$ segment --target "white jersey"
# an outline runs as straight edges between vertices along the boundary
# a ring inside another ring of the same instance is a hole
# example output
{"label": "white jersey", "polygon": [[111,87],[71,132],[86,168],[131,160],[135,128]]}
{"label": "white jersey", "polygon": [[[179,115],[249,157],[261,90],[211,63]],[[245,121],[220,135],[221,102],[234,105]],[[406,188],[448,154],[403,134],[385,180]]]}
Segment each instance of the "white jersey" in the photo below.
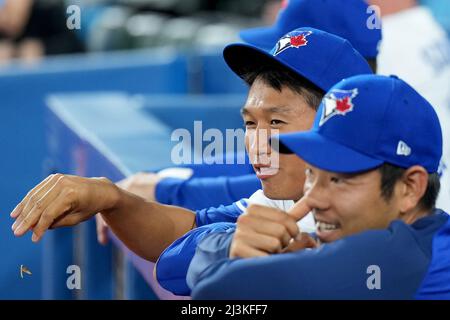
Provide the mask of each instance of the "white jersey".
{"label": "white jersey", "polygon": [[[256,204],[278,209],[287,212],[292,208],[295,202],[291,200],[272,200],[265,196],[263,190],[258,190],[248,199],[245,201],[249,204]],[[301,231],[309,233],[315,232],[315,226],[313,217],[312,213],[310,213],[302,219],[297,223]]]}
{"label": "white jersey", "polygon": [[441,191],[436,206],[450,213],[450,76],[450,46],[448,38],[444,30],[435,20],[431,13],[427,8],[419,6],[383,18],[383,37],[378,58],[378,73],[386,75],[394,74],[405,80],[430,102],[435,109],[439,117],[443,131],[444,145],[442,164]]}

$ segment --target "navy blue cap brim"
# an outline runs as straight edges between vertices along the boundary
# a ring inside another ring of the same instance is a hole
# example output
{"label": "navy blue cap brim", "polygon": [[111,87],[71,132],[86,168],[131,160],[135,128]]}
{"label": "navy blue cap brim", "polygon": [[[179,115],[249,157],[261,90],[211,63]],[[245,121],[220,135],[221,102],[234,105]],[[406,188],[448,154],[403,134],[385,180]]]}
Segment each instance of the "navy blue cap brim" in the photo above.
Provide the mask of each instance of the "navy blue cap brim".
{"label": "navy blue cap brim", "polygon": [[271,27],[261,27],[242,30],[239,34],[242,40],[247,43],[255,46],[262,49],[269,51],[274,47],[279,39],[283,34],[276,28],[273,26]]}
{"label": "navy blue cap brim", "polygon": [[279,146],[279,152],[284,153],[289,153],[286,149],[294,153],[308,163],[320,169],[333,172],[342,173],[354,173],[366,171],[377,168],[382,165],[384,161],[370,157],[326,138],[321,135],[316,131],[309,131],[307,132],[299,132],[279,135],[271,137],[272,145],[278,140]]}
{"label": "navy blue cap brim", "polygon": [[223,56],[225,61],[232,71],[240,77],[243,78],[244,75],[249,72],[259,70],[263,65],[264,67],[271,66],[276,66],[286,68],[298,74],[308,81],[326,92],[330,88],[323,88],[323,85],[315,82],[311,80],[298,70],[295,70],[287,64],[280,60],[279,60],[270,53],[251,45],[238,43],[226,46],[223,52]]}

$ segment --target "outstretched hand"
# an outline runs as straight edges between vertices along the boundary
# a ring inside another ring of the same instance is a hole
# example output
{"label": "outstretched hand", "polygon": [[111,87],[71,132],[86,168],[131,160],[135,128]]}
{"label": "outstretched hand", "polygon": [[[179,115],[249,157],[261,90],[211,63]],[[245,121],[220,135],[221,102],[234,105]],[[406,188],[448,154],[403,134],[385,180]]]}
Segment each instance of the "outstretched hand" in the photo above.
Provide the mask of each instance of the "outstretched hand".
{"label": "outstretched hand", "polygon": [[72,226],[77,224],[90,218],[98,212],[112,208],[118,200],[118,189],[112,182],[105,178],[86,178],[75,176],[57,174],[49,176],[29,192],[26,196],[9,215],[16,220],[11,228],[16,236],[23,236],[28,230],[33,230],[32,241],[35,242],[39,241],[48,229],[66,226]]}

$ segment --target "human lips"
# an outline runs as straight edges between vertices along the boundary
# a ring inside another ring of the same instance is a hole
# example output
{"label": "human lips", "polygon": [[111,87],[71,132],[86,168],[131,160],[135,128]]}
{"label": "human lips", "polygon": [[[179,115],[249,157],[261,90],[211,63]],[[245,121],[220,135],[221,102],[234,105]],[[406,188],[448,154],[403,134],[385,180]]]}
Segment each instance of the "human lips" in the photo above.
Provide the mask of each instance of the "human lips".
{"label": "human lips", "polygon": [[271,177],[277,174],[279,170],[279,168],[269,166],[265,165],[258,164],[254,164],[253,167],[255,171],[258,178],[263,180]]}

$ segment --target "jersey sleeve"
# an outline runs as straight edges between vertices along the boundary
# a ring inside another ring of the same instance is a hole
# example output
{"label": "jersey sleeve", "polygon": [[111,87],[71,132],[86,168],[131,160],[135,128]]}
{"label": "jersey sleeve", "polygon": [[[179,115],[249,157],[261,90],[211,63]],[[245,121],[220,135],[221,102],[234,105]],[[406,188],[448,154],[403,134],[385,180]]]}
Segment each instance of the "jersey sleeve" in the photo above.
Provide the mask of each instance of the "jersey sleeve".
{"label": "jersey sleeve", "polygon": [[214,223],[227,222],[236,222],[238,217],[245,211],[248,205],[248,199],[242,199],[230,205],[226,206],[222,205],[216,208],[212,207],[207,209],[197,210],[195,220],[197,228],[198,227]]}
{"label": "jersey sleeve", "polygon": [[192,230],[174,242],[160,255],[155,268],[156,277],[160,285],[167,290],[177,295],[190,295],[190,289],[186,282],[187,271],[190,263],[193,257],[198,244],[206,235],[216,232],[225,232],[230,229],[234,229],[234,224],[230,223],[218,223],[201,227]]}

